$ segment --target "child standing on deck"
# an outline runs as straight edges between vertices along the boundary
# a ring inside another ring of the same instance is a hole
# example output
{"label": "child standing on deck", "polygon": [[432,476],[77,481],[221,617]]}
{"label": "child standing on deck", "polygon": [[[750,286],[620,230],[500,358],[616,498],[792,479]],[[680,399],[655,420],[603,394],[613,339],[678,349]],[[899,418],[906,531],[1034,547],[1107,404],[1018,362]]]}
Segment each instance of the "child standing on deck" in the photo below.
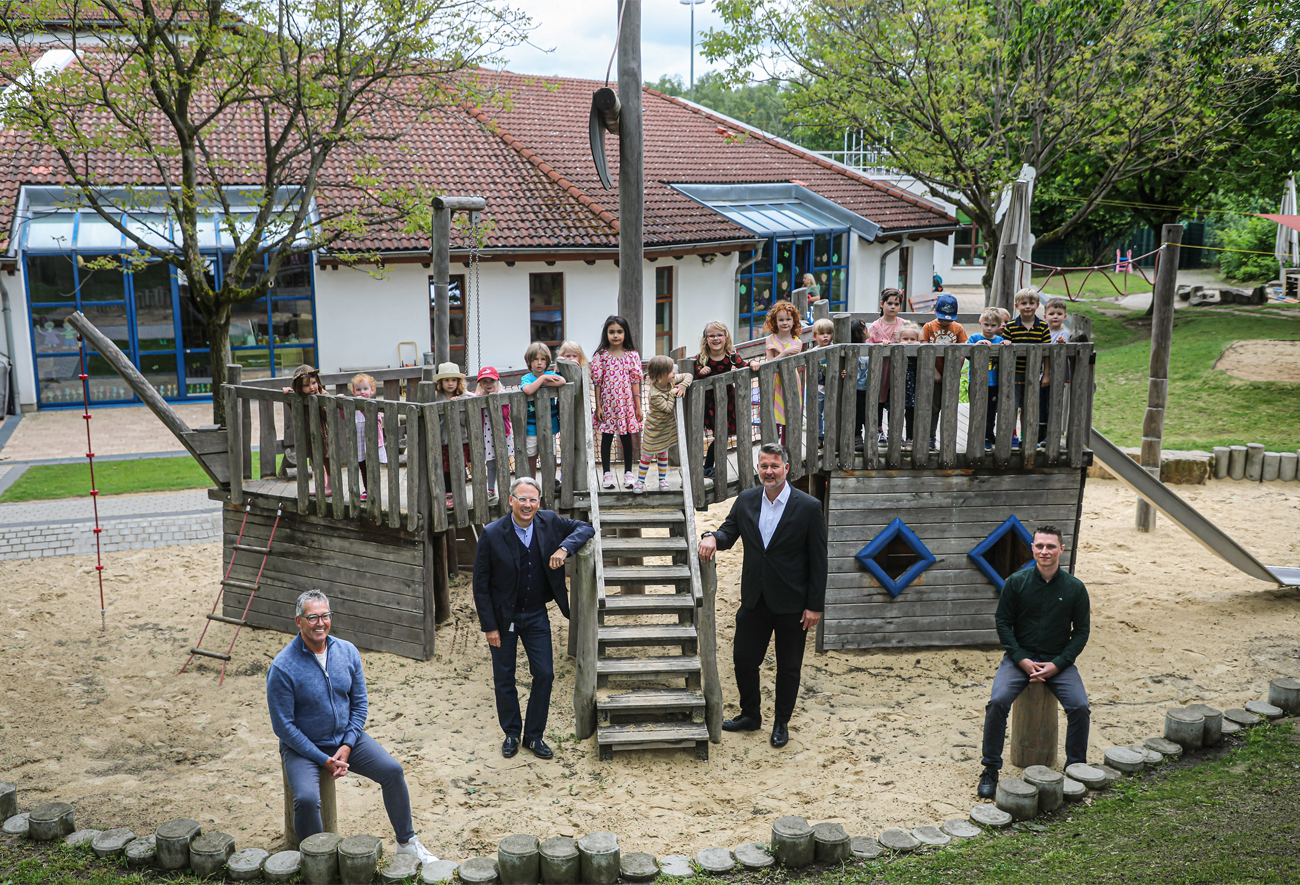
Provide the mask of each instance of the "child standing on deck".
{"label": "child standing on deck", "polygon": [[601,461],[603,472],[602,488],[612,489],[617,486],[609,468],[614,435],[619,437],[625,469],[623,485],[631,489],[635,481],[633,471],[634,455],[631,436],[640,431],[644,418],[641,401],[641,360],[631,336],[630,324],[622,316],[610,315],[603,324],[602,339],[590,362],[590,376],[595,395],[594,426],[601,435]]}
{"label": "child standing on deck", "polygon": [[[465,376],[454,361],[439,364],[437,372],[432,380],[435,385],[434,402],[446,402],[462,398],[466,395]],[[449,449],[449,436],[446,419],[440,415],[441,442],[444,485],[446,492],[446,505],[449,509],[454,503],[451,480]],[[468,437],[461,421],[461,434],[464,462],[469,465],[470,457]],[[460,479],[464,483],[465,476],[462,469]]]}
{"label": "child standing on deck", "polygon": [[[521,388],[525,394],[533,395],[544,387],[562,387],[566,383],[563,377],[550,367],[551,354],[547,344],[534,340],[525,351],[525,361],[530,371],[521,378]],[[532,400],[527,404],[526,449],[531,477],[541,477],[538,468],[538,437],[536,405]],[[558,400],[551,402],[551,431],[553,438],[558,436],[560,428],[559,404]]]}
{"label": "child standing on deck", "polygon": [[589,364],[588,360],[582,347],[576,341],[566,340],[560,343],[557,353],[557,359],[565,359],[576,363],[582,368],[587,368]]}
{"label": "child standing on deck", "polygon": [[[834,323],[828,318],[822,318],[815,321],[812,326],[812,342],[809,349],[829,347],[833,342],[834,334]],[[818,363],[817,389],[818,393],[818,432],[819,440],[824,438],[825,361]]]}
{"label": "child standing on deck", "polygon": [[[1031,287],[1026,287],[1017,291],[1014,302],[1018,316],[1007,323],[1003,336],[1014,344],[1050,344],[1051,334],[1047,323],[1036,315],[1040,302],[1039,291]],[[1036,379],[1025,379],[1027,357],[1017,357],[1015,365],[1015,407],[1023,422],[1023,410],[1027,386],[1034,388],[1047,387],[1050,382],[1050,363],[1044,359],[1040,377]],[[1037,441],[1041,443],[1045,441],[1046,427],[1044,422],[1041,428],[1042,432]],[[1021,431],[1027,438],[1036,428],[1022,427]],[[1018,445],[1020,440],[1013,438],[1013,446]]]}
{"label": "child standing on deck", "polygon": [[651,388],[648,400],[649,410],[644,426],[637,476],[633,491],[639,493],[643,492],[651,458],[656,458],[658,463],[659,488],[662,492],[670,489],[667,479],[668,451],[678,440],[675,407],[675,399],[682,397],[693,376],[676,372],[672,358],[662,355],[657,355],[648,362],[647,375]]}
{"label": "child standing on deck", "polygon": [[[885,288],[880,294],[880,308],[881,316],[867,328],[867,344],[892,344],[898,342],[902,320],[898,316],[903,304],[903,294],[898,288]],[[883,420],[886,409],[891,376],[889,359],[885,355],[881,378],[881,386],[877,396],[878,424],[878,444],[884,444],[886,440]],[[895,416],[890,414],[891,421],[896,420]]]}
{"label": "child standing on deck", "polygon": [[[1071,330],[1065,325],[1067,315],[1067,306],[1064,299],[1054,298],[1047,302],[1044,308],[1044,317],[1049,329],[1052,343],[1070,343]],[[1040,410],[1039,414],[1040,428],[1039,436],[1042,441],[1046,440],[1050,403],[1050,388],[1043,385],[1040,389]],[[1070,367],[1068,361],[1062,369],[1065,383],[1070,384]],[[1064,401],[1068,410],[1069,398],[1067,394]]]}
{"label": "child standing on deck", "polygon": [[[980,314],[980,332],[967,338],[969,344],[998,345],[1007,343],[999,333],[1003,322],[1002,311],[995,307],[987,307]],[[998,360],[997,354],[990,354],[989,370],[987,383],[988,391],[987,399],[988,403],[985,421],[985,449],[990,449],[993,443],[997,413]],[[970,384],[979,380],[971,378],[968,383],[968,389]]]}
{"label": "child standing on deck", "polygon": [[[926,323],[922,328],[921,339],[923,343],[942,345],[967,343],[968,334],[961,323],[957,322],[958,303],[954,295],[940,294],[934,304],[936,319]],[[937,429],[940,425],[940,414],[942,406],[942,375],[944,364],[944,357],[936,356],[931,412],[931,431],[930,446],[935,447]]]}
{"label": "child standing on deck", "polygon": [[[497,452],[488,410],[484,410],[482,420],[482,429],[484,444],[489,504],[496,505],[498,498],[496,489],[497,469]],[[478,373],[475,390],[469,396],[489,396],[501,391],[499,373],[492,367],[482,367]],[[509,405],[503,404],[501,408],[503,418],[507,452],[507,472],[510,457],[514,454]]]}
{"label": "child standing on deck", "polygon": [[[365,413],[359,409],[355,413],[358,464],[362,487],[360,499],[366,501],[368,490],[367,455],[365,435]],[[353,396],[371,400],[375,394],[375,382],[372,376],[362,373],[354,376],[349,383],[349,388]],[[377,415],[378,423],[378,463],[382,465],[389,463],[386,451],[382,411]]]}
{"label": "child standing on deck", "polygon": [[[799,353],[802,349],[802,342],[799,337],[801,329],[801,321],[792,303],[788,301],[778,301],[770,310],[765,321],[764,328],[769,334],[765,342],[765,355],[768,360]],[[779,440],[784,445],[786,440],[785,394],[780,373],[776,372],[773,379],[774,416]],[[800,396],[800,390],[792,391],[791,396]]]}
{"label": "child standing on deck", "polygon": [[[907,357],[906,364],[905,396],[904,407],[904,432],[905,448],[910,448],[913,437],[913,423],[915,408],[917,357]],[[911,321],[903,320],[900,325],[899,334],[900,344],[921,344],[921,328]]]}
{"label": "child standing on deck", "polygon": [[[695,358],[694,378],[708,378],[737,369],[757,369],[758,361],[746,362],[735,349],[727,326],[723,323],[715,321],[707,324],[704,329],[699,352]],[[714,439],[708,449],[704,460],[703,475],[707,478],[715,477],[715,460],[720,438],[724,458],[729,437],[737,434],[736,392],[735,388],[727,390],[727,419],[726,432],[722,433],[716,418],[717,405],[712,390],[706,390],[704,396],[704,428],[713,433]]]}
{"label": "child standing on deck", "polygon": [[[289,388],[284,388],[285,393],[292,392],[304,397],[312,395],[321,395],[325,393],[320,384],[319,371],[310,365],[304,364],[296,368]],[[330,475],[330,464],[329,439],[325,412],[322,408],[319,415],[322,447],[322,462],[324,469],[324,495],[332,495]],[[299,460],[299,469],[308,469],[311,456],[311,447],[309,443],[307,452],[296,453]]]}

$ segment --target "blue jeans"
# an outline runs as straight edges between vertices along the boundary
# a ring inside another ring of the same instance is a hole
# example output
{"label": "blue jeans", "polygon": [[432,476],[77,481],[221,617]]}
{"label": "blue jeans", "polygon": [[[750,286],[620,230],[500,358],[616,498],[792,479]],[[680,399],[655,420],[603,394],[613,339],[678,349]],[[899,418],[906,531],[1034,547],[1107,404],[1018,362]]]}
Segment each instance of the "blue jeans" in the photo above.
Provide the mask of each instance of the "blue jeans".
{"label": "blue jeans", "polygon": [[[1003,764],[1002,753],[1005,741],[1006,723],[1011,706],[1029,683],[1029,676],[1005,654],[993,681],[990,701],[986,707],[982,753],[984,766],[1000,770]],[[1085,688],[1076,667],[1071,665],[1046,681],[1047,688],[1056,696],[1067,716],[1066,753],[1066,765],[1086,761],[1090,722],[1090,710]]]}
{"label": "blue jeans", "polygon": [[[409,795],[402,767],[378,742],[363,732],[353,747],[348,760],[349,772],[369,778],[381,786],[384,805],[398,842],[404,843],[413,838],[414,833]],[[299,842],[323,830],[320,809],[320,777],[325,776],[323,767],[282,745],[281,754],[294,802],[294,828]],[[326,750],[331,756],[338,748]]]}
{"label": "blue jeans", "polygon": [[[490,647],[493,670],[496,705],[499,723],[506,736],[521,736],[525,744],[543,738],[548,717],[554,670],[551,630],[547,610],[542,608],[531,612],[516,613],[513,632],[508,629],[509,625],[500,625],[500,647]],[[517,659],[517,645],[522,642],[529,666],[532,682],[525,719],[521,719],[520,707],[515,678]]]}

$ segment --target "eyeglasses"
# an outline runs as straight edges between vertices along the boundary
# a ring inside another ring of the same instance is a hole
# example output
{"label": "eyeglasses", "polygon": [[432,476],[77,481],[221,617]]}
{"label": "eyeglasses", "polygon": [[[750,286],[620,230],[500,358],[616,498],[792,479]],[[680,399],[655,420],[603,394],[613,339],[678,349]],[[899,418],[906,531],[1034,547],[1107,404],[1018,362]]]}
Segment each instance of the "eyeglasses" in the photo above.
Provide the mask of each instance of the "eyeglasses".
{"label": "eyeglasses", "polygon": [[309,622],[314,625],[324,621],[330,621],[332,613],[327,611],[323,613],[307,615],[302,616]]}

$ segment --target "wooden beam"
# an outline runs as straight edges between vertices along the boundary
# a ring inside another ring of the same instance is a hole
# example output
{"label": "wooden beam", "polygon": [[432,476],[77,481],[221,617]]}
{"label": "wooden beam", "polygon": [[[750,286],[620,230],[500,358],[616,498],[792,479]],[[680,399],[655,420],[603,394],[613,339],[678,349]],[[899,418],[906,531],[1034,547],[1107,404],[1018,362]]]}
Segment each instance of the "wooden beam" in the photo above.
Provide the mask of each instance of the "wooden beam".
{"label": "wooden beam", "polygon": [[[1153,294],[1153,313],[1149,367],[1148,402],[1143,423],[1140,465],[1152,476],[1159,480],[1164,418],[1168,392],[1168,379],[1177,273],[1181,242],[1184,230],[1180,224],[1169,224],[1162,227],[1162,243]],[[1141,532],[1153,531],[1156,524],[1156,510],[1143,499],[1139,498],[1135,517],[1136,527]]]}
{"label": "wooden beam", "polygon": [[618,97],[621,105],[619,141],[619,279],[618,310],[631,326],[632,340],[645,350],[650,350],[642,335],[643,313],[644,211],[644,154],[642,108],[641,25],[641,0],[617,0],[613,5],[620,27],[618,37]]}

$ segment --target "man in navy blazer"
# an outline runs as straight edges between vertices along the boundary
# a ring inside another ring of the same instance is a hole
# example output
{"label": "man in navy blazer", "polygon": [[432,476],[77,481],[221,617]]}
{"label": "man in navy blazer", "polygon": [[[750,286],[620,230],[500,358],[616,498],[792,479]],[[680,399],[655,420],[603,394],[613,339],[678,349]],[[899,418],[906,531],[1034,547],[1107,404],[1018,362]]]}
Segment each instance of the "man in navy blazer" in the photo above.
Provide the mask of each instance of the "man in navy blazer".
{"label": "man in navy blazer", "polygon": [[741,492],[723,524],[716,532],[704,532],[697,549],[702,562],[710,561],[718,550],[730,549],[740,538],[745,542],[741,584],[741,605],[737,612],[733,656],[740,701],[740,715],[721,724],[726,731],[754,731],[762,726],[759,670],[775,633],[776,674],[774,724],[770,743],[779,749],[789,743],[788,724],[797,699],[807,631],[817,625],[823,612],[828,568],[827,531],[821,504],[816,498],[792,488],[786,480],[789,460],[784,447],[771,442],[760,447],[758,470],[762,486]]}
{"label": "man in navy blazer", "polygon": [[[555,754],[543,740],[554,676],[553,651],[547,605],[553,599],[566,620],[570,613],[563,565],[568,556],[576,553],[595,534],[591,524],[567,519],[551,511],[539,511],[540,489],[535,479],[524,476],[512,482],[509,501],[511,513],[489,524],[479,538],[474,567],[474,601],[492,659],[497,715],[505,736],[501,752],[507,759],[517,754],[521,742],[540,759],[550,759]],[[526,715],[522,720],[515,678],[518,642],[524,645],[532,680]]]}

